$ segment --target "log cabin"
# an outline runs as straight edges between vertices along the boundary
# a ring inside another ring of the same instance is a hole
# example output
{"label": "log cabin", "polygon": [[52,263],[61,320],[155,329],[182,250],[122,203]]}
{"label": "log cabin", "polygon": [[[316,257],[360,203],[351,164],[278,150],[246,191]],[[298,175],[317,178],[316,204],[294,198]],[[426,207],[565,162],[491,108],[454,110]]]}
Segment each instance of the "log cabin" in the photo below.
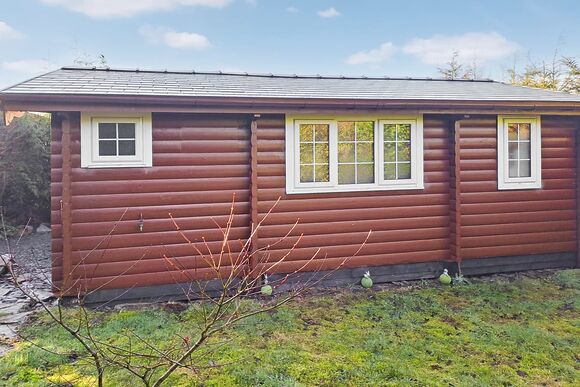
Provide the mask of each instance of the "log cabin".
{"label": "log cabin", "polygon": [[[355,284],[368,269],[376,282],[437,277],[444,268],[461,268],[465,275],[578,266],[579,220],[578,158],[580,119],[580,95],[521,87],[488,80],[456,80],[362,77],[336,77],[207,72],[179,72],[65,67],[0,91],[0,100],[4,111],[38,111],[52,114],[52,276],[57,289],[73,289],[62,284],[77,284],[97,301],[121,298],[170,297],[188,277],[207,278],[207,267],[175,229],[170,212],[188,238],[218,252],[223,237],[216,225],[223,227],[233,206],[231,240],[248,241],[257,249],[265,249],[273,261],[291,252],[282,263],[266,269],[272,278],[299,270],[308,272],[314,266],[307,264],[315,253],[318,272],[333,271],[325,279],[334,285]],[[165,256],[181,259],[187,278],[167,264]],[[266,265],[270,263],[257,261],[247,265]]]}

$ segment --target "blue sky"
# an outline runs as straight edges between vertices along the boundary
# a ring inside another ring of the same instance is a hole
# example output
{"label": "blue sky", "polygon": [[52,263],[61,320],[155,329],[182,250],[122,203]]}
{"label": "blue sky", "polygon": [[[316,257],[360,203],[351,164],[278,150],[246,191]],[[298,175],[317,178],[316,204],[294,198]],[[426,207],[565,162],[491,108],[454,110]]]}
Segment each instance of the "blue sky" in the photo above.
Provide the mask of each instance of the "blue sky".
{"label": "blue sky", "polygon": [[99,54],[104,54],[110,67],[154,69],[243,71],[269,73],[349,75],[437,76],[437,67],[449,59],[455,50],[463,63],[477,63],[481,76],[502,80],[507,67],[524,67],[530,56],[534,61],[551,60],[555,49],[562,55],[580,57],[580,1],[499,0],[475,1],[439,1],[245,0],[0,0],[0,88],[57,67],[72,64],[75,59],[92,60]]}

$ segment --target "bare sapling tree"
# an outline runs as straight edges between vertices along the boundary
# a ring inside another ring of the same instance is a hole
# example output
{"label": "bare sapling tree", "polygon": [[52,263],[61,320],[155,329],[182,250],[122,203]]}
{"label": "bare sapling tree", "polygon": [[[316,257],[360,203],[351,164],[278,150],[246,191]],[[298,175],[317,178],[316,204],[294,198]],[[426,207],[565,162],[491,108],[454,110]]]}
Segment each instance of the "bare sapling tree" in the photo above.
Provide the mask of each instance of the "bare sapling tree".
{"label": "bare sapling tree", "polygon": [[447,63],[443,67],[438,67],[438,71],[441,76],[445,79],[452,80],[474,80],[480,78],[481,76],[479,72],[480,70],[477,62],[474,58],[470,64],[461,63],[460,56],[458,51],[454,51],[451,57]]}
{"label": "bare sapling tree", "polygon": [[[111,282],[92,287],[90,274],[81,281],[63,281],[69,287],[54,289],[58,301],[54,307],[18,281],[18,275],[14,269],[10,270],[15,285],[32,301],[39,304],[51,321],[75,339],[84,350],[83,358],[94,366],[96,383],[102,387],[108,369],[124,370],[146,386],[162,386],[177,370],[185,371],[197,376],[202,370],[221,366],[210,361],[213,352],[223,344],[222,334],[240,322],[256,315],[274,310],[296,298],[343,266],[364,247],[371,233],[369,232],[355,252],[331,266],[319,248],[305,260],[292,261],[292,255],[304,236],[296,232],[298,221],[289,227],[288,231],[273,243],[261,246],[256,243],[258,233],[278,203],[280,198],[257,224],[252,225],[250,236],[242,241],[232,238],[235,214],[235,196],[225,225],[216,223],[221,235],[219,250],[204,238],[192,240],[178,219],[169,212],[168,216],[175,231],[191,249],[191,257],[173,257],[169,253],[163,254],[163,260],[181,294],[180,298],[189,301],[195,317],[184,322],[183,329],[159,341],[132,331],[117,332],[117,340],[102,337],[95,332],[96,321],[91,316],[98,310],[103,310],[116,300],[97,306],[87,306],[87,300],[90,295],[107,287]],[[275,290],[284,287],[284,291],[273,297],[266,297],[253,301],[247,299],[260,297],[265,275],[282,272],[267,284]],[[95,249],[106,248],[124,214]],[[121,277],[145,258],[145,252],[138,261],[111,280]],[[81,272],[75,268],[82,266],[87,254],[73,268],[73,273]],[[308,270],[308,276],[296,279],[295,275]],[[71,297],[76,301],[71,305]]]}

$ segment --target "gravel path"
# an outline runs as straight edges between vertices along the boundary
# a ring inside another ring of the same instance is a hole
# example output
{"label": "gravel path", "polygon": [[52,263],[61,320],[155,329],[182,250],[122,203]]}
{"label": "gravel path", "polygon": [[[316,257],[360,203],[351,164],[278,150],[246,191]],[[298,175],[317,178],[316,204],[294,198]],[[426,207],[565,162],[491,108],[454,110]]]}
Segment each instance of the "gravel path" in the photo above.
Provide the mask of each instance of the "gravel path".
{"label": "gravel path", "polygon": [[[50,282],[51,250],[51,233],[36,233],[22,237],[19,241],[15,239],[10,240],[10,250],[14,256],[13,266],[19,282],[42,300],[48,300],[52,299]],[[17,330],[25,321],[28,316],[37,309],[38,305],[28,299],[20,290],[15,287],[11,276],[7,273],[0,276],[0,356],[7,351],[17,335]],[[7,254],[9,251],[5,241],[0,241],[0,254]]]}

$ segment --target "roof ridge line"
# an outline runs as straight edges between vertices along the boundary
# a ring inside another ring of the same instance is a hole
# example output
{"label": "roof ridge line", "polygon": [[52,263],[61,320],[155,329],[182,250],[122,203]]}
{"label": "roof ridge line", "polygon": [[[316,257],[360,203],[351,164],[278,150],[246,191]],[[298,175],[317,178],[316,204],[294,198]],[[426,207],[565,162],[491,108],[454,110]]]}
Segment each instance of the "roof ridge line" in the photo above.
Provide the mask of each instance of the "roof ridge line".
{"label": "roof ridge line", "polygon": [[319,75],[277,74],[268,73],[270,74],[241,72],[207,71],[201,71],[157,70],[141,69],[137,68],[133,69],[129,69],[105,67],[91,67],[69,66],[63,66],[61,70],[97,71],[106,72],[144,73],[194,75],[192,74],[207,75],[246,76],[248,77],[271,78],[300,79],[328,79],[351,80],[397,80],[420,81],[441,81],[464,82],[489,82],[493,83],[498,82],[492,79],[450,79],[427,77],[415,77],[363,76],[357,76],[331,75],[327,76]]}

